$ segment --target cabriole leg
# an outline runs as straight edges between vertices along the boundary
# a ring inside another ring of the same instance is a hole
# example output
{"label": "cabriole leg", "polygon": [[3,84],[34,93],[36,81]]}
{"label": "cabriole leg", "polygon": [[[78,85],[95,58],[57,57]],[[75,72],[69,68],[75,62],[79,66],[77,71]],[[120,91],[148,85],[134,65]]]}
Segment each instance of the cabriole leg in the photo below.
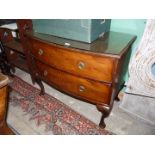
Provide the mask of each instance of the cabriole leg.
{"label": "cabriole leg", "polygon": [[37,78],[35,81],[40,87],[41,88],[40,95],[44,95],[45,94],[45,90],[43,85],[40,79]]}
{"label": "cabriole leg", "polygon": [[110,113],[110,107],[106,105],[97,105],[97,109],[101,112],[102,112],[102,115],[99,125],[101,128],[105,128],[106,126],[104,119],[107,117],[108,117],[108,116]]}

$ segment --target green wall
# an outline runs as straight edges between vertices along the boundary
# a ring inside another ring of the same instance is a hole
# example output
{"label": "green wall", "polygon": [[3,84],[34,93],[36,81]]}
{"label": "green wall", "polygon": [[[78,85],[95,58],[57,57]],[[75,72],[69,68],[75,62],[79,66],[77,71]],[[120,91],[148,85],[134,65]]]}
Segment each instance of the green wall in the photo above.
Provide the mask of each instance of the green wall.
{"label": "green wall", "polygon": [[[120,32],[122,32],[132,34],[137,36],[137,38],[133,45],[132,46],[131,51],[132,49],[132,53],[131,58],[134,52],[135,52],[138,45],[140,41],[143,34],[146,23],[146,20],[144,19],[112,19],[111,24],[111,31]],[[126,71],[126,73],[125,77],[122,78],[125,79],[126,82],[128,79],[128,71]]]}

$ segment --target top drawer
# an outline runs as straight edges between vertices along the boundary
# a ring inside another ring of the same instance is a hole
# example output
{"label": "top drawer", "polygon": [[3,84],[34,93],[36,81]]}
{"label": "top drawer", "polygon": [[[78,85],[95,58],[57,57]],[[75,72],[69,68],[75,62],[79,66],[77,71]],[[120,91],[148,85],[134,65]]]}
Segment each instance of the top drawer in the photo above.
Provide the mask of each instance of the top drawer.
{"label": "top drawer", "polygon": [[97,56],[85,53],[78,52],[78,51],[65,48],[62,47],[49,44],[36,40],[32,40],[33,48],[31,51],[32,54],[39,60],[51,66],[60,70],[68,72],[74,75],[80,76],[82,77],[91,79],[103,82],[112,82],[113,64],[113,59],[107,57]]}

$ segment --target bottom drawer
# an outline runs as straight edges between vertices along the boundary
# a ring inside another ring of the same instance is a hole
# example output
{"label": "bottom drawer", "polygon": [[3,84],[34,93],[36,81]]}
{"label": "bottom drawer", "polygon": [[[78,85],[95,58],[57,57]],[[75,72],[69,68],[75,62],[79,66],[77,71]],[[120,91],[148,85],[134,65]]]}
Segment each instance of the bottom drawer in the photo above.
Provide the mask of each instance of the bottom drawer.
{"label": "bottom drawer", "polygon": [[75,76],[72,75],[65,72],[60,71],[56,69],[50,67],[37,61],[36,60],[36,64],[38,72],[42,79],[43,80],[47,82],[49,84],[53,86],[59,90],[71,95],[82,100],[85,100],[95,104],[107,104],[109,103],[111,91],[111,87],[109,85],[98,82],[97,82],[90,80],[89,80]]}

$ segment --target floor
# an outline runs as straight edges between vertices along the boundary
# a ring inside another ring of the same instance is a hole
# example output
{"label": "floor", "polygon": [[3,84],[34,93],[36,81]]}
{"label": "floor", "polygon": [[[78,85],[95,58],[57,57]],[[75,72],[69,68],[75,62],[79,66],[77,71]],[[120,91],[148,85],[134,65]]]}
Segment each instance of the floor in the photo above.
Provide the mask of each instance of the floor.
{"label": "floor", "polygon": [[[139,119],[132,116],[127,113],[121,109],[120,110],[119,105],[122,103],[120,102],[116,102],[115,100],[113,109],[110,115],[105,121],[107,126],[106,125],[106,129],[116,134],[123,135],[140,135],[155,134],[155,129]],[[56,90],[44,83],[42,84],[44,84],[46,93],[47,93],[53,96],[72,108],[73,109],[92,121],[97,124],[99,123],[101,117],[101,113],[96,109],[96,106],[87,103],[76,99],[62,93]],[[15,74],[27,82],[31,84],[33,84],[31,82],[30,75],[24,72],[19,69],[16,69],[16,73]],[[10,118],[8,118],[7,122],[10,123]],[[33,85],[38,88],[39,88],[38,85]]]}

